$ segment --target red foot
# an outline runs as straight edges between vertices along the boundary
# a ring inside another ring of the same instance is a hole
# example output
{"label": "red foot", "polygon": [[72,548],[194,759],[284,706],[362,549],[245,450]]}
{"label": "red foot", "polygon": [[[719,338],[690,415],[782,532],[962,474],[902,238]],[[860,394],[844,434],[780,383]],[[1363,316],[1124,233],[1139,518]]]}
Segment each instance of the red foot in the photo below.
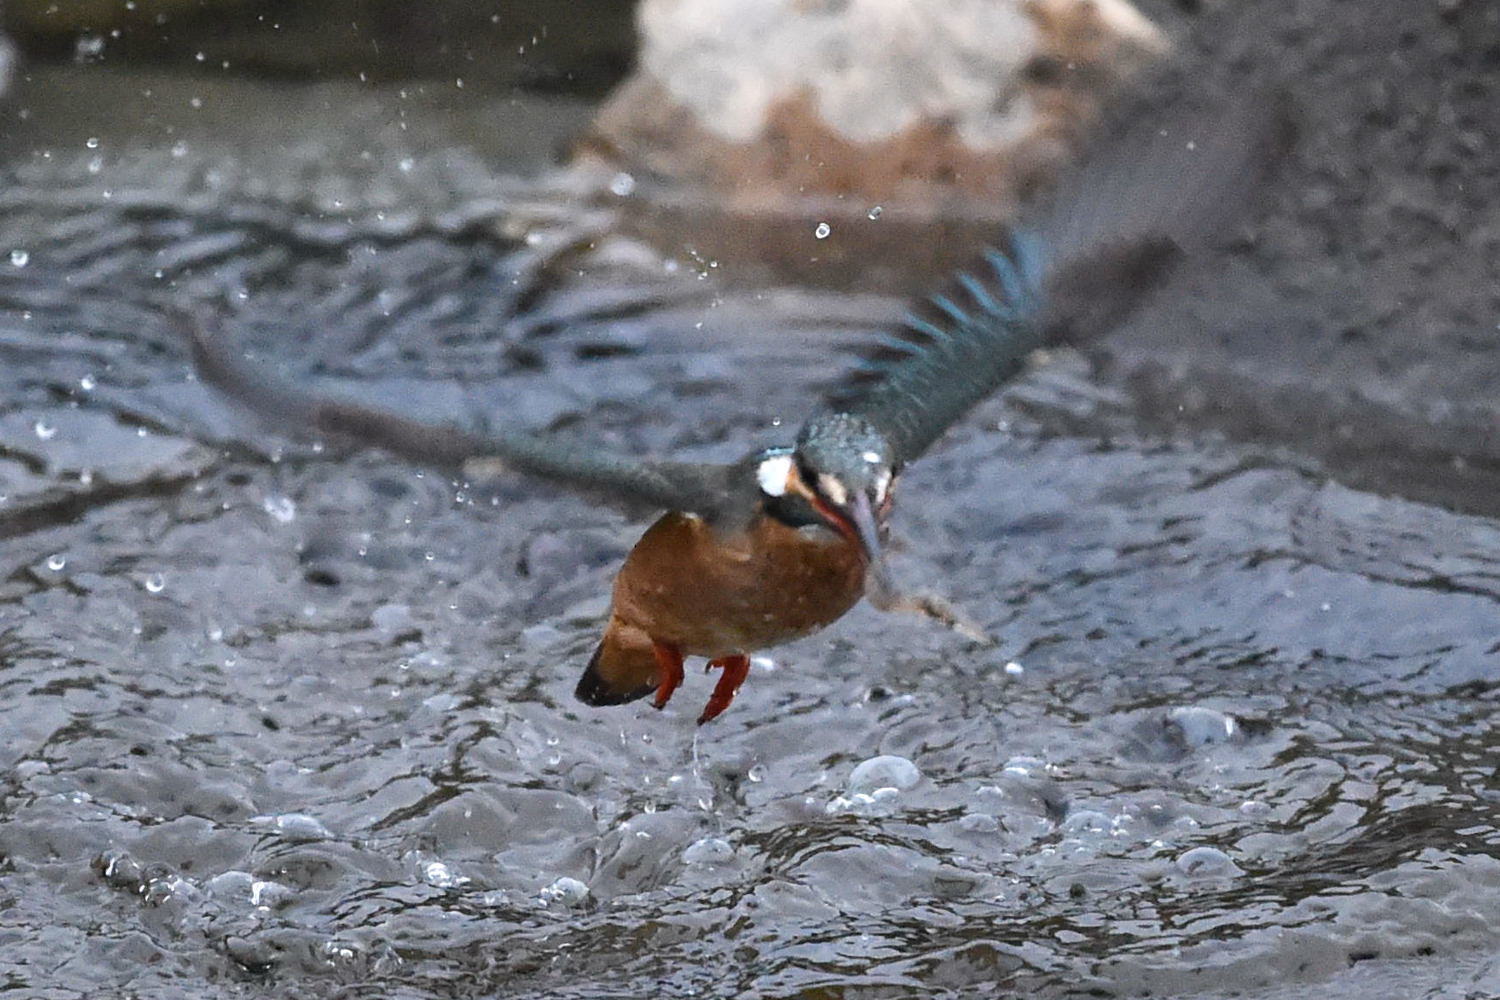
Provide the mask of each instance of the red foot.
{"label": "red foot", "polygon": [[704,672],[717,668],[723,670],[709,700],[698,720],[700,726],[716,717],[728,708],[738,690],[748,675],[750,664],[749,657],[744,655],[733,655],[709,661]]}
{"label": "red foot", "polygon": [[652,706],[659,710],[664,708],[675,691],[684,680],[683,657],[679,649],[674,645],[653,641],[653,649],[658,668],[658,684]]}

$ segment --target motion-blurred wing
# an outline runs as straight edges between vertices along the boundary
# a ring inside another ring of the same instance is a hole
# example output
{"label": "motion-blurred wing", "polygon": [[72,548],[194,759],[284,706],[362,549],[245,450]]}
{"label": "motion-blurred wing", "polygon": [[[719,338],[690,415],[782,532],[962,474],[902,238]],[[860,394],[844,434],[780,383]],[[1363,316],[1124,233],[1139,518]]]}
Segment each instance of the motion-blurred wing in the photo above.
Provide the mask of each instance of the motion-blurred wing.
{"label": "motion-blurred wing", "polygon": [[501,469],[524,473],[631,508],[662,508],[699,514],[711,519],[724,515],[734,496],[730,489],[733,466],[646,461],[540,434],[519,431],[480,435],[447,425],[425,423],[362,404],[319,395],[270,376],[252,367],[225,336],[210,333],[203,322],[188,321],[193,361],[200,378],[264,418],[293,429],[342,438],[383,449],[410,462],[476,478],[488,476]]}
{"label": "motion-blurred wing", "polygon": [[867,418],[886,434],[902,463],[916,459],[957,419],[1022,369],[1030,352],[1052,341],[1086,342],[1111,330],[1167,275],[1176,259],[1220,238],[1286,145],[1286,117],[1277,102],[1264,102],[1212,115],[1200,114],[1136,130],[1076,173],[1036,224],[1013,234],[1004,246],[986,252],[983,261],[909,313],[900,332],[878,345],[883,357],[873,370],[876,380],[861,393],[841,399],[839,407]]}

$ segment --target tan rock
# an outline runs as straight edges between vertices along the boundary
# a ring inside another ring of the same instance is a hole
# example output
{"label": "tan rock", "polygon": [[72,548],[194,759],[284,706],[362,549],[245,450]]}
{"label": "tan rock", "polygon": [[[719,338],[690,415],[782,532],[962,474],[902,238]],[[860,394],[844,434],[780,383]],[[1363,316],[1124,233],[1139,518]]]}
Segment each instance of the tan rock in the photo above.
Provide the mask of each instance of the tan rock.
{"label": "tan rock", "polygon": [[1020,196],[1056,170],[1113,89],[1167,48],[1163,35],[1125,0],[777,0],[643,0],[639,12],[642,47],[638,70],[601,109],[583,150],[642,181],[701,188],[720,205],[747,211],[783,206],[799,197],[828,195],[933,215],[970,200],[1004,213]]}

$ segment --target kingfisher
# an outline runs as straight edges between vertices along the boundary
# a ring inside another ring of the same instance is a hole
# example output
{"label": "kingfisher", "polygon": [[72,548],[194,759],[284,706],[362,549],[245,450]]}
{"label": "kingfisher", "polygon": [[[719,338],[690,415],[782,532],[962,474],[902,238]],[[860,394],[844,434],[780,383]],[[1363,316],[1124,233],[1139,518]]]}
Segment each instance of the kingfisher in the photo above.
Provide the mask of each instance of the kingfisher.
{"label": "kingfisher", "polygon": [[617,705],[648,697],[663,709],[683,682],[685,658],[702,657],[719,676],[697,723],[707,723],[728,708],[749,673],[751,654],[812,634],[838,620],[864,596],[881,609],[916,609],[962,629],[962,619],[938,599],[905,594],[892,582],[882,556],[887,523],[901,474],[977,403],[1025,368],[1030,354],[1051,343],[1083,341],[1116,326],[1182,255],[1222,235],[1245,196],[1274,158],[1272,116],[1251,108],[1140,130],[1079,171],[1032,226],[1018,229],[908,314],[899,333],[887,338],[875,377],[850,398],[811,416],[788,445],[753,450],[735,463],[699,463],[645,459],[548,433],[511,429],[481,433],[415,419],[353,401],[326,396],[261,372],[208,323],[196,318],[186,322],[195,370],[201,379],[257,413],[316,434],[347,439],[474,480],[517,472],[630,507],[664,510],[627,555],[615,580],[604,633],[583,671],[574,695],[589,706]]}

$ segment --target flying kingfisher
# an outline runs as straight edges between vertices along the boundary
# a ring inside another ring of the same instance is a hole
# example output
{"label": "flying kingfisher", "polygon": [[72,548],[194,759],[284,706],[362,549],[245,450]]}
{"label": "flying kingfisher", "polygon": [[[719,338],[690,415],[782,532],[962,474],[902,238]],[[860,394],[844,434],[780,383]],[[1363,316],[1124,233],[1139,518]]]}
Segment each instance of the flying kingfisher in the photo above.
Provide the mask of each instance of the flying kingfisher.
{"label": "flying kingfisher", "polygon": [[1022,369],[1032,351],[1053,342],[1088,340],[1115,326],[1180,256],[1220,237],[1283,143],[1279,116],[1264,107],[1248,106],[1138,130],[1077,173],[1032,227],[1018,230],[911,313],[876,379],[849,402],[810,417],[790,444],[752,452],[729,465],[645,460],[551,434],[509,429],[481,434],[446,425],[424,423],[355,402],[325,397],[267,376],[203,322],[189,322],[193,360],[200,378],[264,416],[316,433],[346,438],[473,479],[514,471],[627,505],[666,510],[630,551],[616,577],[606,629],[576,687],[576,698],[595,707],[650,697],[662,709],[682,682],[685,657],[704,657],[721,674],[697,722],[706,723],[727,709],[748,673],[751,653],[811,634],[837,620],[865,595],[879,608],[935,605],[905,598],[890,581],[881,556],[886,523],[900,474],[973,406]]}

